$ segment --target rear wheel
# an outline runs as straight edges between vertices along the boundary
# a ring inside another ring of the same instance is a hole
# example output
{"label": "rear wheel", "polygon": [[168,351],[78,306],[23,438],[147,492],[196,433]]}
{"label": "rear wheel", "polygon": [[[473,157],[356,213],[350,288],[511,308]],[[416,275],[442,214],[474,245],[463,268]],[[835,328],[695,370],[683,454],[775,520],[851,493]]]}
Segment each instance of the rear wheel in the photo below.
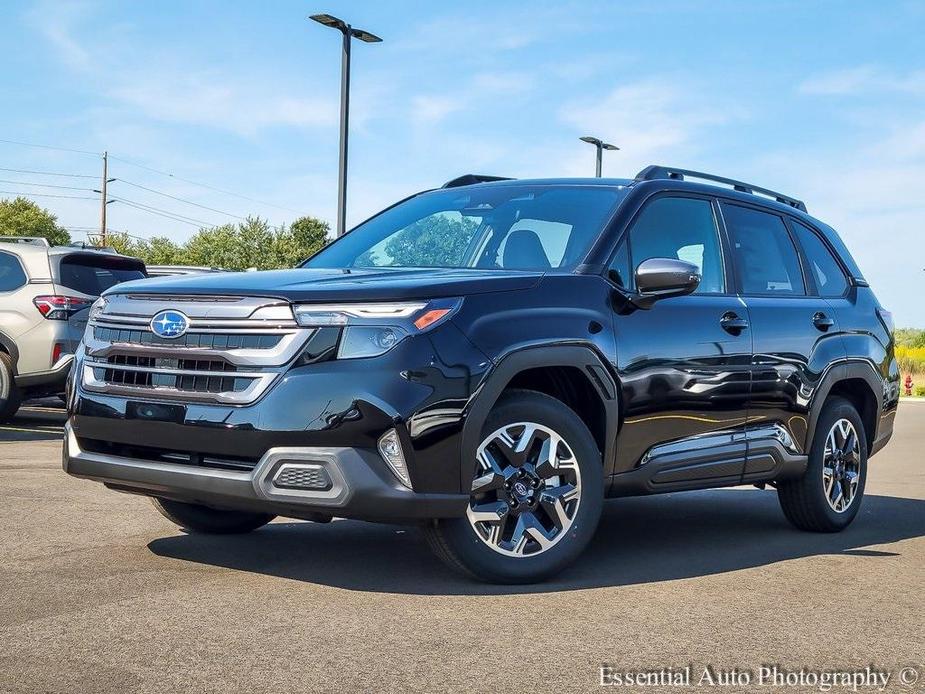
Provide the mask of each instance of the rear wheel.
{"label": "rear wheel", "polygon": [[817,422],[806,471],[800,479],[778,483],[778,497],[785,515],[792,524],[803,530],[822,532],[837,532],[847,527],[858,513],[862,501],[866,480],[868,451],[863,423],[855,407],[848,401],[838,396],[827,401]]}
{"label": "rear wheel", "polygon": [[252,531],[274,520],[275,515],[252,512],[214,509],[210,507],[160,498],[151,498],[156,509],[169,520],[188,532],[215,534],[240,534]]}
{"label": "rear wheel", "polygon": [[10,420],[14,416],[18,410],[21,402],[21,392],[15,382],[14,370],[12,359],[9,354],[0,351],[0,422],[5,422]]}
{"label": "rear wheel", "polygon": [[603,498],[603,478],[600,453],[587,427],[575,413],[558,400],[531,391],[512,391],[497,404],[485,424],[481,443],[476,451],[470,499],[465,518],[435,520],[425,531],[430,546],[449,566],[482,580],[501,583],[528,583],[542,580],[562,570],[579,555],[593,536],[601,513]]}

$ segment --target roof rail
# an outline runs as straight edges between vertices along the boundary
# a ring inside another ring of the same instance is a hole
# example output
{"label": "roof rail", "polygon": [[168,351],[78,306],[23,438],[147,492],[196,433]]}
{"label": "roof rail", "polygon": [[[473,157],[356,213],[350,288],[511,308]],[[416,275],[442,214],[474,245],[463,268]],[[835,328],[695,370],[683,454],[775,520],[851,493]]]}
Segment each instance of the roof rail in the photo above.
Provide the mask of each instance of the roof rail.
{"label": "roof rail", "polygon": [[35,245],[46,247],[50,247],[51,245],[47,238],[43,237],[19,236],[0,235],[0,241],[9,242],[25,243]]}
{"label": "roof rail", "polygon": [[806,213],[806,206],[802,201],[771,190],[740,181],[711,174],[673,167],[650,165],[639,172],[636,176],[636,181],[663,179],[684,180],[685,176],[730,185],[737,191],[753,194],[759,194],[770,197],[781,203],[786,204]]}
{"label": "roof rail", "polygon": [[513,180],[509,177],[503,177],[486,175],[466,174],[448,181],[441,188],[452,188],[480,183],[507,180]]}

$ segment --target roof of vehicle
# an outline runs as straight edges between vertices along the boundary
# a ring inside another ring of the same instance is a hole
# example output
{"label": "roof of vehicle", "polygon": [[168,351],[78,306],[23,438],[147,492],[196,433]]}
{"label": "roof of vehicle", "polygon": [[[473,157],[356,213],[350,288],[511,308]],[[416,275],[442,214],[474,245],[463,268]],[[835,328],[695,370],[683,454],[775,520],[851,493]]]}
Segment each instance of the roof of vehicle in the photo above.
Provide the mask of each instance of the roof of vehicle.
{"label": "roof of vehicle", "polygon": [[[679,168],[653,165],[642,169],[634,179],[614,178],[570,178],[516,179],[468,174],[449,181],[443,188],[459,188],[502,187],[524,185],[546,186],[571,185],[660,190],[683,190],[710,195],[717,195],[751,204],[757,204],[801,219],[821,232],[842,259],[851,275],[859,281],[864,281],[862,273],[842,240],[833,228],[809,214],[804,203],[800,200],[760,186],[716,175]],[[479,180],[470,184],[468,180]]]}

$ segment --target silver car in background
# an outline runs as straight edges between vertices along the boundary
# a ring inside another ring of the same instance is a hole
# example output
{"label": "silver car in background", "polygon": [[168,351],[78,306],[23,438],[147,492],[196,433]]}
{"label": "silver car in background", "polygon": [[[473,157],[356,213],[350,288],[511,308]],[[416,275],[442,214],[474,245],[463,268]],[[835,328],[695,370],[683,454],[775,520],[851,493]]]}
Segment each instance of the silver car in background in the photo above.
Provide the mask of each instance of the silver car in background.
{"label": "silver car in background", "polygon": [[0,236],[0,422],[13,418],[22,399],[62,393],[75,351],[83,335],[90,306],[103,291],[116,284],[146,277],[145,265],[139,260],[110,251],[68,246],[50,246],[44,238]]}

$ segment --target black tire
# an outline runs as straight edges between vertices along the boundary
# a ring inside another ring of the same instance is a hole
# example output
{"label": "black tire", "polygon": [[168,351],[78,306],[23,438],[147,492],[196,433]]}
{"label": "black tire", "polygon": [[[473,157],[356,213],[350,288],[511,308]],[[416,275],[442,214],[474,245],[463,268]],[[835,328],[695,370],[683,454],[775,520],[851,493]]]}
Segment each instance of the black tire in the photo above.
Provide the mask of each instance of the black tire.
{"label": "black tire", "polygon": [[21,392],[15,382],[14,370],[12,359],[9,354],[0,351],[0,423],[8,421],[14,417],[18,410],[21,403]]}
{"label": "black tire", "polygon": [[[551,546],[535,554],[523,556],[511,556],[498,552],[479,536],[467,517],[431,521],[424,529],[426,540],[436,555],[452,568],[474,578],[488,582],[509,584],[532,583],[541,581],[559,572],[574,561],[586,547],[597,528],[603,504],[604,486],[601,455],[591,433],[577,414],[560,401],[541,393],[523,390],[514,390],[504,394],[491,412],[483,428],[482,440],[505,426],[520,422],[529,422],[547,427],[560,436],[573,455],[580,475],[577,498],[578,502],[570,525],[562,536]],[[473,477],[477,467],[473,453]]]}
{"label": "black tire", "polygon": [[152,497],[152,501],[156,509],[166,518],[188,532],[193,533],[222,534],[243,534],[261,527],[274,519],[274,515],[262,513],[216,509],[202,505],[180,502],[172,500]]}
{"label": "black tire", "polygon": [[[778,499],[784,514],[790,523],[801,530],[817,532],[838,532],[847,527],[854,519],[860,508],[866,483],[868,454],[866,434],[862,419],[854,406],[848,401],[840,397],[832,397],[827,400],[817,421],[806,470],[802,478],[778,483]],[[836,511],[830,504],[826,494],[823,470],[825,461],[826,442],[830,431],[840,420],[847,420],[854,428],[857,440],[858,478],[856,490],[844,510]]]}

